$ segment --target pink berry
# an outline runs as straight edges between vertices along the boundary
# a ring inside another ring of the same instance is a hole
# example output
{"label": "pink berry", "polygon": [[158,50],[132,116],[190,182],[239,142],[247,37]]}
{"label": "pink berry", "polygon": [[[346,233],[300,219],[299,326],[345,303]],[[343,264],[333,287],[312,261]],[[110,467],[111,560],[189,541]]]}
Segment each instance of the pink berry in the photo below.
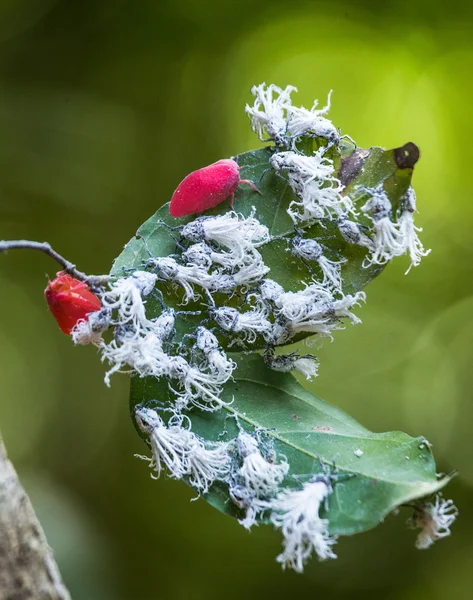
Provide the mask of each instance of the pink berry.
{"label": "pink berry", "polygon": [[239,166],[233,159],[222,159],[208,166],[195,171],[186,176],[174,192],[170,204],[170,214],[175,218],[202,212],[219,204],[229,197],[231,198],[231,205],[233,208],[234,193],[240,183],[250,185],[254,190],[260,193],[257,187],[250,181],[240,179]]}

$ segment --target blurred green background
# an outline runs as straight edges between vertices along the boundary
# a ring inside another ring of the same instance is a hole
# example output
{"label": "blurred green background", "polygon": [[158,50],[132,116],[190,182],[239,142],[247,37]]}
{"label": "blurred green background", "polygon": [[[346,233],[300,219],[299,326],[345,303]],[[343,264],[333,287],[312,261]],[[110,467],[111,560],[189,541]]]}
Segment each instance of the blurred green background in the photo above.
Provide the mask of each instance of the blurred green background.
{"label": "blurred green background", "polygon": [[299,102],[323,101],[333,88],[332,120],[361,145],[393,147],[412,139],[423,152],[414,176],[425,245],[434,252],[405,277],[406,261],[399,260],[368,288],[368,303],[358,312],[365,323],[342,332],[319,353],[322,368],[312,390],[376,431],[400,429],[431,440],[440,471],[461,470],[445,494],[454,498],[461,514],[450,537],[424,552],[414,550],[415,533],[404,529],[407,512],[390,518],[376,530],[339,541],[337,562],[311,562],[303,576],[282,572],[274,559],[280,549],[280,535],[263,526],[250,533],[201,501],[189,503],[193,493],[182,483],[150,480],[147,465],[132,456],[145,450],[128,417],[127,378],[116,376],[110,390],[103,385],[103,369],[93,348],[74,348],[49,315],[42,295],[46,273],[53,276],[56,265],[40,254],[18,252],[0,256],[0,424],[7,448],[36,507],[74,600],[238,599],[323,597],[404,600],[470,600],[473,596],[473,490],[472,397],[473,302],[472,261],[473,194],[467,177],[473,160],[472,133],[473,4],[465,1],[446,6],[425,0],[322,2],[315,0],[270,1],[163,0],[0,0],[0,237],[46,240],[86,272],[103,273],[139,225],[169,198],[177,184],[190,170],[259,145],[243,110],[252,85],[262,81],[299,86]]}

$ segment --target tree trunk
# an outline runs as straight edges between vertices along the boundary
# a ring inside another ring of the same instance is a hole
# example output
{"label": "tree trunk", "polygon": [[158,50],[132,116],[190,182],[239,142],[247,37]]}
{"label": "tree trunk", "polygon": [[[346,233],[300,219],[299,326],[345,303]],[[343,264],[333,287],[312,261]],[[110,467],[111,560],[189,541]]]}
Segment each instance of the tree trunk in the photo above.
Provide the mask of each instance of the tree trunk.
{"label": "tree trunk", "polygon": [[63,583],[51,549],[48,545],[43,531],[29,499],[20,482],[13,466],[8,459],[0,434],[0,599],[5,600],[70,600],[70,596]]}

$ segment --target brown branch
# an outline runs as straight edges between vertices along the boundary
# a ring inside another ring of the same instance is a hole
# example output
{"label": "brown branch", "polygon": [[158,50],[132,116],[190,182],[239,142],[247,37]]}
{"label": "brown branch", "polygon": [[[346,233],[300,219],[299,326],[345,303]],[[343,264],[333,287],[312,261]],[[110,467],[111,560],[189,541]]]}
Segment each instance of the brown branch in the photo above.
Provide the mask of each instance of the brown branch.
{"label": "brown branch", "polygon": [[87,282],[90,286],[99,286],[104,284],[111,278],[106,275],[96,276],[92,275],[88,275],[78,270],[74,264],[66,259],[54,250],[48,242],[41,242],[26,240],[0,240],[0,253],[18,249],[36,250],[44,253],[60,264],[63,268],[63,270],[79,280]]}
{"label": "brown branch", "polygon": [[20,482],[12,464],[7,457],[5,448],[0,435],[0,596],[5,599],[38,600],[70,600],[70,596],[63,583],[52,553],[29,499]]}

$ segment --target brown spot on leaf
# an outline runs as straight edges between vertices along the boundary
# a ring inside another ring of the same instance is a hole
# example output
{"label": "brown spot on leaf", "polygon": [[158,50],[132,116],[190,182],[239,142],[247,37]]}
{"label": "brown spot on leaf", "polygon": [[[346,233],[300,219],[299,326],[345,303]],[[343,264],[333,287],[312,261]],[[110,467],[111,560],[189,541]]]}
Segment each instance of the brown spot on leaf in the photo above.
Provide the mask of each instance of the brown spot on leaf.
{"label": "brown spot on leaf", "polygon": [[333,428],[329,426],[314,426],[312,429],[315,431],[325,431],[323,432],[333,431]]}
{"label": "brown spot on leaf", "polygon": [[340,169],[338,175],[339,179],[344,186],[347,186],[354,179],[355,179],[360,172],[366,160],[372,151],[369,149],[360,149],[355,150],[350,156],[342,159]]}
{"label": "brown spot on leaf", "polygon": [[407,142],[404,146],[394,149],[394,155],[395,161],[398,167],[402,169],[408,168],[412,169],[419,159],[420,155],[419,149],[413,142]]}
{"label": "brown spot on leaf", "polygon": [[292,414],[291,416],[291,420],[292,419],[296,421],[301,419],[300,418],[297,414]]}

